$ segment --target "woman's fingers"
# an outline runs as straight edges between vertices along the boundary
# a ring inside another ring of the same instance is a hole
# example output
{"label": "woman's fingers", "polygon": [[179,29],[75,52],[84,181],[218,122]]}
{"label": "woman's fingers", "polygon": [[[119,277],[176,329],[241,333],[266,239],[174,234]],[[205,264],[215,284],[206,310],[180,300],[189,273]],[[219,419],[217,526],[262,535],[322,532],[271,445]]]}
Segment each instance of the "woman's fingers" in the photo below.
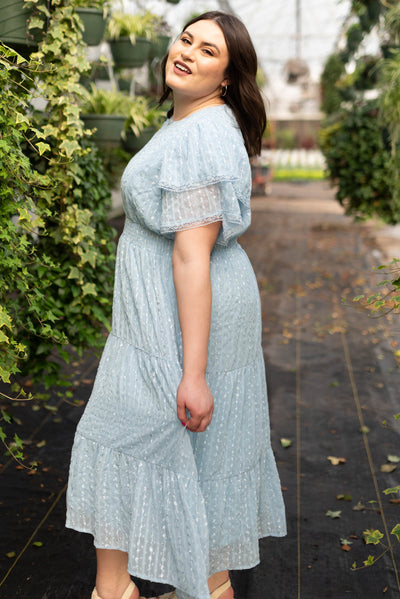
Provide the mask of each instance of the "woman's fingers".
{"label": "woman's fingers", "polygon": [[207,417],[202,417],[204,418],[198,417],[192,417],[192,416],[188,419],[186,423],[186,427],[193,432],[204,432],[212,421],[212,415],[208,415]]}

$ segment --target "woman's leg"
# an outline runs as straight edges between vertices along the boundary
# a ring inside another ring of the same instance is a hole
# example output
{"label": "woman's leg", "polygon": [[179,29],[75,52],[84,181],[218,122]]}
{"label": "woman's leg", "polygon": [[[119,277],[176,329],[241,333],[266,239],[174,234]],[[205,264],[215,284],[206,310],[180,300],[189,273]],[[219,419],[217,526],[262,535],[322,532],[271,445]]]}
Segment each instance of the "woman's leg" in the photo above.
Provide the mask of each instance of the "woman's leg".
{"label": "woman's leg", "polygon": [[[98,594],[101,599],[120,599],[130,583],[130,576],[127,570],[128,562],[128,554],[118,550],[100,549],[96,549],[97,563],[96,588]],[[139,592],[136,587],[129,599],[139,599]]]}
{"label": "woman's leg", "polygon": [[[218,572],[212,575],[208,580],[208,584],[210,592],[211,593],[226,582],[229,578],[229,574],[228,571],[221,571],[223,572]],[[220,599],[234,599],[233,589],[230,586],[220,597]]]}

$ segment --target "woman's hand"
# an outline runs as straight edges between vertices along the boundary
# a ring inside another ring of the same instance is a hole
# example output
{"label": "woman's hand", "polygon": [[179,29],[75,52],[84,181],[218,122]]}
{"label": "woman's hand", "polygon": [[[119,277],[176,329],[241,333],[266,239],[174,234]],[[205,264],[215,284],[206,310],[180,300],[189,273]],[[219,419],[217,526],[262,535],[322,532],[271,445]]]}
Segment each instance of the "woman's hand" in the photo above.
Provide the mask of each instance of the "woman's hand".
{"label": "woman's hand", "polygon": [[177,415],[181,422],[186,424],[187,428],[194,432],[204,432],[211,422],[214,408],[214,399],[204,376],[196,378],[183,376],[179,385],[177,392]]}

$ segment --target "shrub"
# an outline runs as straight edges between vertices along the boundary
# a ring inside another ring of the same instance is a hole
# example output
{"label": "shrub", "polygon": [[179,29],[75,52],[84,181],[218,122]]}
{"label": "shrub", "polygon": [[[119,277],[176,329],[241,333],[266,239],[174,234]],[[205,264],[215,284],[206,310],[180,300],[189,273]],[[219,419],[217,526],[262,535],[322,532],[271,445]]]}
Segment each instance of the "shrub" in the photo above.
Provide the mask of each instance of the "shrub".
{"label": "shrub", "polygon": [[346,213],[361,218],[371,217],[375,215],[392,224],[400,221],[400,203],[398,197],[394,196],[392,188],[393,171],[396,167],[392,160],[390,150],[385,142],[382,126],[378,118],[378,101],[369,101],[353,105],[350,109],[343,109],[324,123],[320,133],[320,141],[327,163],[327,173],[332,182],[338,186],[336,196],[339,201],[346,209]]}

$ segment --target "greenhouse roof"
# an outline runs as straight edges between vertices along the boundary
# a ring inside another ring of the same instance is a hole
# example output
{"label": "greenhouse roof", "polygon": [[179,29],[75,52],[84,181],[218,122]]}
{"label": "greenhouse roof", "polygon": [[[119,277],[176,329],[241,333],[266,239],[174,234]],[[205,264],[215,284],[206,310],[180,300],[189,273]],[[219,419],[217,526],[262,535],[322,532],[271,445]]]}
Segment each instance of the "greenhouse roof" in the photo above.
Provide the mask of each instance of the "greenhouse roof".
{"label": "greenhouse roof", "polygon": [[327,57],[334,48],[342,26],[349,12],[350,0],[288,0],[281,2],[274,0],[180,0],[179,4],[171,4],[163,0],[124,0],[124,6],[136,9],[148,9],[160,14],[164,14],[176,33],[188,18],[195,14],[209,10],[229,8],[243,20],[250,32],[258,54],[260,63],[267,77],[271,80],[281,77],[287,61],[299,56],[308,64],[312,79],[317,80]]}

